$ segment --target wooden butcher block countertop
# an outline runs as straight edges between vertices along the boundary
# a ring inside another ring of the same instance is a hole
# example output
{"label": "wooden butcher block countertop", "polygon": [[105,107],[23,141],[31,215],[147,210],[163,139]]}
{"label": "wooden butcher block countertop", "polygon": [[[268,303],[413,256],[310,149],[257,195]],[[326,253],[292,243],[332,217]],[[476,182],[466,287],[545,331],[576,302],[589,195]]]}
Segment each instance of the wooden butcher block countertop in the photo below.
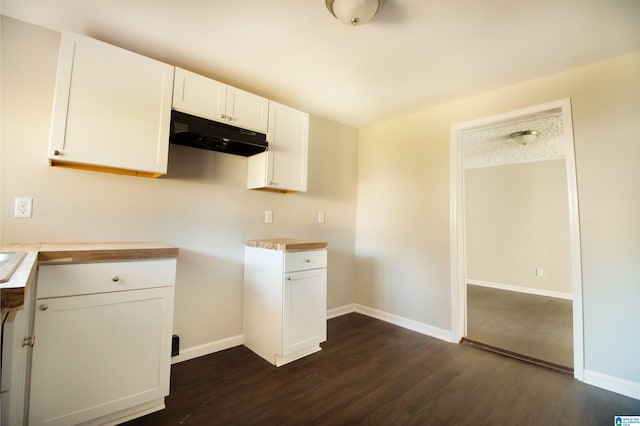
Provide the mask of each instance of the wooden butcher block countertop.
{"label": "wooden butcher block countertop", "polygon": [[324,249],[328,247],[328,243],[326,242],[312,241],[296,239],[282,238],[276,238],[272,239],[265,239],[249,240],[245,242],[247,246],[266,249],[285,251],[314,250],[319,249]]}
{"label": "wooden butcher block countertop", "polygon": [[150,242],[115,242],[110,243],[3,243],[0,247],[0,251],[25,251],[26,255],[7,283],[0,284],[0,299],[2,312],[22,309],[25,297],[35,280],[37,264],[72,263],[166,258],[174,258],[178,256],[178,248],[162,244]]}

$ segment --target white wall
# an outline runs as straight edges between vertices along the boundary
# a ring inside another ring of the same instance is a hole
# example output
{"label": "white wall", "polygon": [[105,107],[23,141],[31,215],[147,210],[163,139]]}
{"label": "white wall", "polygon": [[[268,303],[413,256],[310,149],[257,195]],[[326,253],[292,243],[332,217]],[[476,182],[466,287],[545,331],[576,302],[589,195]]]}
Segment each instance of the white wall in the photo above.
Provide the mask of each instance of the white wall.
{"label": "white wall", "polygon": [[[241,333],[242,240],[247,238],[283,236],[328,240],[330,244],[328,308],[356,302],[445,330],[451,330],[449,235],[449,137],[452,124],[569,97],[572,101],[581,221],[584,291],[585,364],[588,369],[638,385],[640,381],[640,340],[638,336],[640,288],[640,197],[640,144],[637,136],[640,132],[640,52],[578,69],[519,84],[371,126],[358,131],[313,116],[311,122],[309,193],[285,195],[244,190],[246,159],[172,146],[168,176],[155,180],[47,167],[46,154],[59,34],[2,17],[2,31],[0,185],[0,237],[2,241],[85,241],[152,240],[180,246],[176,300],[175,331],[181,334],[183,346],[189,347],[231,337]],[[29,220],[12,218],[13,197],[34,197],[34,218]],[[274,224],[262,224],[264,208],[274,211]],[[315,216],[320,209],[326,211],[327,224],[318,226]]]}
{"label": "white wall", "polygon": [[406,318],[451,331],[449,211],[449,153],[451,125],[570,97],[572,103],[582,244],[585,360],[585,369],[624,381],[640,396],[640,311],[637,307],[640,294],[640,153],[640,52],[515,85],[360,129],[357,239],[358,279],[356,290],[356,302]]}
{"label": "white wall", "polygon": [[[565,161],[560,159],[469,169],[465,170],[465,240],[467,279],[508,286],[521,287],[523,291],[531,291],[537,294],[553,295],[559,293],[570,298],[572,291],[568,196]],[[538,268],[543,270],[543,276],[535,276]]]}
{"label": "white wall", "polygon": [[[182,349],[230,338],[242,334],[243,240],[278,236],[329,241],[328,309],[353,303],[357,145],[357,130],[312,116],[310,126],[308,193],[282,194],[246,190],[247,160],[243,157],[171,145],[168,175],[152,179],[48,167],[47,151],[59,38],[60,34],[2,16],[2,40],[0,182],[0,242],[68,241],[157,241],[179,247],[174,330],[180,335]],[[13,219],[13,199],[17,196],[33,197],[33,219]],[[273,210],[273,224],[263,224],[264,209]],[[317,224],[318,210],[326,211],[326,224]]]}

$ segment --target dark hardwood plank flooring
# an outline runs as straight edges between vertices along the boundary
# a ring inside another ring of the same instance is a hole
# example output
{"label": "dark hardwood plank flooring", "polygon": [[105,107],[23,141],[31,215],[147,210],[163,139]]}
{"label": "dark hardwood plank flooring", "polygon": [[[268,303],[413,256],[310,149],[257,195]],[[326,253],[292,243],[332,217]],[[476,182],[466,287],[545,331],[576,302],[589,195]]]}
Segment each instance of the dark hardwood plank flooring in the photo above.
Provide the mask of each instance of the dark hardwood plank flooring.
{"label": "dark hardwood plank flooring", "polygon": [[507,424],[530,425],[612,425],[614,415],[640,415],[640,401],[580,383],[569,375],[468,346],[448,343],[381,321],[355,313],[328,320],[328,340],[321,351],[277,369],[242,346],[177,364],[172,367],[171,395],[166,400],[166,409],[132,421],[127,425],[339,425],[354,424],[377,425],[490,425]]}

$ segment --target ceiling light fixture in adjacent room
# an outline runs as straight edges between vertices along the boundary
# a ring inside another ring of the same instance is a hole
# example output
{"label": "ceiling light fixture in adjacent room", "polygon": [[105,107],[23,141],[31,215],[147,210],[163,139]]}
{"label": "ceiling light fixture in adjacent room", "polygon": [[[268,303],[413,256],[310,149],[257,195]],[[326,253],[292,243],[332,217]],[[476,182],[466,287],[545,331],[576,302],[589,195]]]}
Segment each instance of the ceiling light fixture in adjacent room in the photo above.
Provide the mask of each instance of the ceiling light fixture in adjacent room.
{"label": "ceiling light fixture in adjacent room", "polygon": [[337,19],[349,25],[355,26],[363,24],[370,20],[382,7],[384,3],[384,0],[326,0],[326,7]]}
{"label": "ceiling light fixture in adjacent room", "polygon": [[523,130],[525,131],[520,131],[512,133],[509,136],[510,138],[519,142],[525,145],[528,143],[533,142],[539,138],[542,134],[537,130]]}

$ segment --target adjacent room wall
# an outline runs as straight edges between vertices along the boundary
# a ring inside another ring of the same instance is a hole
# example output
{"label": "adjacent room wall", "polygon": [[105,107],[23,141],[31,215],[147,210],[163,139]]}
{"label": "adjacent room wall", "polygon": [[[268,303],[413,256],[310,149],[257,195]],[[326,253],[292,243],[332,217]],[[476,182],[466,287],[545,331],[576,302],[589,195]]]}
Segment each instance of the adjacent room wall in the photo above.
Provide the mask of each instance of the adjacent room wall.
{"label": "adjacent room wall", "polygon": [[[560,159],[469,169],[465,170],[465,241],[467,276],[468,282],[511,287],[519,287],[521,291],[571,298],[572,291],[568,197],[565,160]],[[542,269],[542,276],[536,276],[536,269]]]}
{"label": "adjacent room wall", "polygon": [[[357,176],[357,130],[314,116],[310,120],[308,193],[284,194],[246,190],[247,158],[179,146],[170,146],[168,175],[152,179],[48,167],[47,151],[59,38],[58,33],[2,16],[1,25],[2,37],[0,187],[0,242],[75,241],[157,241],[179,247],[176,290],[174,332],[180,335],[182,350],[240,336],[242,332],[243,264],[243,240],[278,236],[329,241],[328,309],[353,303],[356,180]],[[33,219],[13,219],[13,199],[18,196],[33,197]],[[264,209],[273,210],[273,224],[263,224]],[[319,209],[326,213],[326,224],[316,223]]]}
{"label": "adjacent room wall", "polygon": [[640,395],[640,340],[638,336],[640,288],[640,176],[638,135],[640,131],[640,51],[632,54],[504,88],[394,119],[361,129],[359,148],[357,241],[358,281],[356,287],[356,302],[394,315],[446,330],[451,330],[449,154],[451,125],[566,98],[571,98],[574,130],[582,246],[585,364],[586,369],[613,381]]}

